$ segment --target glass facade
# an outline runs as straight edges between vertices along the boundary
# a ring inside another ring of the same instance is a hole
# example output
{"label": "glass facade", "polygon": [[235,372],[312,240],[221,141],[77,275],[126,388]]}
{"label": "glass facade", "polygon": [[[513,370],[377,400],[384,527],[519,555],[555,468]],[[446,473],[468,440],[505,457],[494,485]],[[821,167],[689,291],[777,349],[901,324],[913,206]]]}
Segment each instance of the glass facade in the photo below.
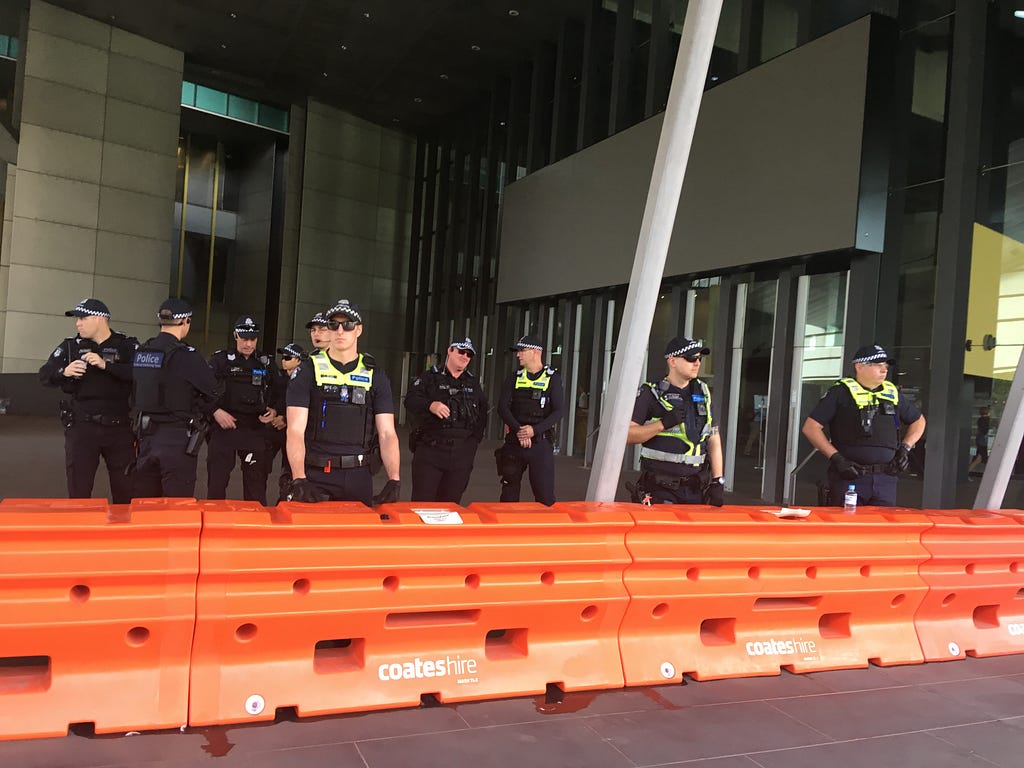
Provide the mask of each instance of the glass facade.
{"label": "glass facade", "polygon": [[[985,79],[971,84],[984,92],[976,213],[970,210],[974,259],[968,339],[933,339],[940,304],[951,301],[938,279],[944,211],[964,188],[947,174],[951,115],[963,106],[950,100],[955,59],[969,43],[957,42],[957,16],[971,9],[966,0],[837,0],[828,4],[798,0],[725,0],[707,80],[709,89],[870,13],[888,19],[894,29],[887,133],[889,171],[884,251],[869,257],[878,287],[869,292],[846,271],[861,253],[807,254],[797,289],[775,292],[773,274],[745,275],[740,271],[677,276],[663,281],[654,316],[645,376],[661,376],[664,340],[682,331],[703,339],[720,355],[741,350],[732,381],[715,381],[716,363],[702,373],[720,388],[736,388],[724,398],[736,412],[729,433],[737,486],[758,486],[764,464],[757,459],[768,423],[783,431],[788,474],[809,450],[798,436],[799,423],[827,385],[844,371],[843,350],[862,343],[881,342],[898,361],[892,375],[903,395],[937,418],[926,437],[957,448],[962,468],[941,484],[955,484],[959,504],[969,506],[972,492],[966,470],[976,450],[976,421],[982,405],[991,409],[991,441],[1024,338],[1018,305],[1024,275],[1024,74],[1024,24],[1009,1],[989,3],[983,42]],[[417,203],[419,233],[411,256],[408,339],[414,356],[432,353],[434,328],[456,321],[487,335],[489,386],[494,388],[513,363],[502,351],[515,331],[551,334],[560,367],[573,373],[575,404],[562,450],[590,458],[625,295],[624,286],[494,306],[503,185],[635,124],[665,108],[686,3],[603,1],[584,19],[567,19],[559,40],[499,78],[486,106],[462,117],[460,125],[476,125],[422,138]],[[925,500],[923,472],[928,453],[927,438],[912,458],[912,474],[901,483],[900,503],[917,506]],[[945,387],[935,396],[935,371],[947,372],[951,353],[969,340],[961,394]],[[768,402],[768,383],[786,380],[797,395],[787,405]],[[788,302],[800,325],[773,327],[776,298]],[[865,303],[873,308],[867,321],[848,328],[847,313]],[[783,407],[782,421],[756,420],[759,405]],[[810,484],[800,477],[797,502],[812,503]],[[738,295],[748,315],[734,313]],[[977,349],[990,358],[980,369]]]}

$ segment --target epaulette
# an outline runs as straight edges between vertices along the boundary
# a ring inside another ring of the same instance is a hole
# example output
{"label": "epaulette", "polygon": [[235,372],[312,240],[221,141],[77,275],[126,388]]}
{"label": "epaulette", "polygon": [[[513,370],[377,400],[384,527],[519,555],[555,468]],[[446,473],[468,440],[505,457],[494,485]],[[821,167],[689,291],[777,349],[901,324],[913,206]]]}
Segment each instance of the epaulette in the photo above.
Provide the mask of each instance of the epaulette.
{"label": "epaulette", "polygon": [[363,364],[366,368],[371,369],[376,366],[376,361],[374,357],[370,354],[366,353],[362,353],[362,358]]}

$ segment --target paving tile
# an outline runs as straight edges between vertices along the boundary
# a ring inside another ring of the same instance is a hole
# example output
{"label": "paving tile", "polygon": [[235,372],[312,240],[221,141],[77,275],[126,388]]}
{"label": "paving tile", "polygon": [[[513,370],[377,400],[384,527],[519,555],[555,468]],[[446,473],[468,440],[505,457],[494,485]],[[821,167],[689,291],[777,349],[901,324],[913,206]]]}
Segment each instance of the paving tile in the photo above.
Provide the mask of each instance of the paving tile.
{"label": "paving tile", "polygon": [[504,768],[508,766],[528,766],[532,768],[626,768],[634,765],[611,745],[597,737],[587,726],[584,718],[474,729],[457,733],[444,733],[360,742],[356,745],[369,768],[449,768],[453,765],[471,766],[475,768]]}
{"label": "paving tile", "polygon": [[991,763],[966,749],[954,747],[926,733],[914,733],[901,735],[841,742],[802,748],[758,753],[750,756],[761,768],[820,768],[824,766],[841,766],[845,768],[877,768],[881,766],[899,766],[903,768],[993,768]]}
{"label": "paving tile", "polygon": [[743,754],[758,749],[775,749],[820,743],[831,740],[761,701],[713,706],[684,708],[676,711],[656,711],[588,718],[586,722],[601,736],[639,765],[660,764],[712,757]]}
{"label": "paving tile", "polygon": [[890,676],[903,683],[934,682],[940,680],[958,680],[976,678],[982,676],[992,676],[1014,674],[1024,674],[1024,656],[1010,656],[990,657],[982,659],[972,658],[941,662],[934,662],[916,665],[904,665],[885,668]]}
{"label": "paving tile", "polygon": [[943,742],[982,757],[997,765],[1007,768],[1018,768],[1024,761],[1024,719],[1019,719],[1015,724],[1004,721],[991,722],[930,731],[931,735]]}
{"label": "paving tile", "polygon": [[468,729],[467,724],[452,707],[437,706],[289,720],[252,727],[228,728],[228,739],[237,745],[238,752],[253,752],[285,748],[296,745],[310,746],[353,742],[361,740],[409,736],[426,733],[436,733]]}
{"label": "paving tile", "polygon": [[1024,716],[1024,676],[989,677],[940,683],[932,685],[920,685],[921,689],[980,710],[992,718],[1019,717]]}
{"label": "paving tile", "polygon": [[170,760],[186,760],[193,756],[203,756],[203,738],[197,734],[183,734],[175,732],[145,733],[131,737],[111,735],[85,737],[72,734],[65,737],[8,741],[0,741],[0,765],[21,768],[96,768],[125,763],[145,766]]}
{"label": "paving tile", "polygon": [[892,672],[903,667],[882,667],[870,666],[866,668],[839,670],[805,673],[804,677],[812,680],[830,690],[837,692],[844,692],[887,688],[904,686],[909,684],[897,675]]}
{"label": "paving tile", "polygon": [[703,759],[692,761],[688,761],[681,763],[674,763],[658,766],[658,768],[672,768],[676,766],[688,768],[760,768],[755,760],[747,756],[732,756],[728,757]]}
{"label": "paving tile", "polygon": [[758,701],[769,699],[825,693],[831,690],[822,683],[806,675],[784,672],[777,676],[734,678],[706,681],[686,680],[686,685],[661,686],[651,689],[676,706],[695,706],[746,701]]}
{"label": "paving tile", "polygon": [[450,704],[471,727],[482,727],[568,718],[669,708],[676,706],[662,697],[660,688],[639,688],[633,689],[591,692],[585,691],[560,694],[560,701],[551,701],[543,695],[530,697]]}
{"label": "paving tile", "polygon": [[856,691],[795,699],[774,700],[769,705],[779,710],[835,739],[865,738],[982,721],[991,718],[984,711],[914,687],[905,687],[880,690]]}

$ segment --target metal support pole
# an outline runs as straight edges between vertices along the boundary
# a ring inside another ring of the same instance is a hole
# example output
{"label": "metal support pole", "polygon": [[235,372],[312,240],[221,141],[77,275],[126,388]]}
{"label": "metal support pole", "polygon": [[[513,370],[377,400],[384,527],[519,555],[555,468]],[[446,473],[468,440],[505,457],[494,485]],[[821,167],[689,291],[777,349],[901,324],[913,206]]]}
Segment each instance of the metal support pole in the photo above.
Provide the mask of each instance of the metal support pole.
{"label": "metal support pole", "polygon": [[630,415],[643,362],[693,137],[723,0],[691,0],[688,7],[633,266],[608,394],[608,399],[587,492],[587,501],[613,501],[620,476]]}
{"label": "metal support pole", "polygon": [[209,348],[209,334],[211,322],[212,302],[212,293],[214,270],[217,213],[220,180],[220,173],[223,156],[223,144],[219,141],[216,148],[211,218],[211,225],[207,284],[203,342],[204,351]]}
{"label": "metal support pole", "polygon": [[990,455],[983,474],[973,508],[994,510],[1001,508],[1008,483],[1016,461],[1024,432],[1024,348],[1022,348],[1002,417],[998,426]]}

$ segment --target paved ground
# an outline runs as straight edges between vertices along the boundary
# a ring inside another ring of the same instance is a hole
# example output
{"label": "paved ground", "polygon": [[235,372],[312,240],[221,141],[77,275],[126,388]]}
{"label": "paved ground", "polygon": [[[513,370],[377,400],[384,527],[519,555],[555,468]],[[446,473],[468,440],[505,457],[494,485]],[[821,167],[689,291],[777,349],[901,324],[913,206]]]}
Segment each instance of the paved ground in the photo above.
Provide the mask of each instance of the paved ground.
{"label": "paved ground", "polygon": [[[0,766],[7,768],[183,768],[202,765],[314,768],[389,768],[402,766],[496,768],[631,767],[688,765],[718,768],[798,768],[814,766],[928,768],[989,767],[1020,768],[1024,761],[1024,661],[1024,655],[929,664],[715,681],[613,691],[575,693],[458,704],[432,704],[418,708],[300,720],[284,712],[271,724],[97,737],[78,727],[66,738],[0,742]],[[61,434],[55,420],[0,416],[0,496],[61,496],[64,486]],[[498,492],[491,456],[494,444],[483,446],[466,500],[495,501]],[[582,497],[588,474],[575,459],[557,460],[558,495],[565,500]],[[17,705],[15,696],[0,694],[0,727]],[[731,501],[744,504],[755,500],[738,494]],[[101,476],[96,489],[99,496],[108,489]],[[237,495],[241,485],[236,474],[231,489]],[[205,484],[202,471],[198,493],[202,496]]]}

